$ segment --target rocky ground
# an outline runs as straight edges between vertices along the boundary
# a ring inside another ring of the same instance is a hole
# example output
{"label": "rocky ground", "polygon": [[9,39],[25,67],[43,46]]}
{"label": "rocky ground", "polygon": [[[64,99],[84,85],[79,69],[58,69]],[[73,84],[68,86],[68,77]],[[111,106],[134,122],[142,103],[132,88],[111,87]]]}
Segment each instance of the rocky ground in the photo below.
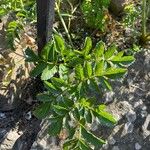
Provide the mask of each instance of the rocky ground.
{"label": "rocky ground", "polygon": [[[150,150],[150,47],[147,47],[136,54],[136,60],[129,68],[128,74],[123,81],[119,81],[112,82],[114,91],[106,93],[102,99],[102,100],[107,106],[108,111],[112,113],[116,118],[118,120],[118,124],[114,128],[110,128],[101,126],[97,126],[97,123],[93,124],[93,131],[99,135],[103,138],[108,140],[107,144],[105,144],[100,150]],[[21,74],[20,78],[23,83],[17,78],[17,85],[13,86],[13,88],[17,89],[22,86],[22,94],[19,99],[20,102],[16,109],[8,109],[6,112],[1,109],[5,96],[2,96],[1,79],[2,75],[4,76],[7,74],[0,74],[0,142],[0,150],[61,150],[61,141],[58,139],[53,137],[49,137],[46,133],[47,122],[39,120],[33,116],[32,111],[37,103],[33,100],[35,96],[30,96],[40,90],[39,86],[33,87],[37,81],[28,78],[28,73],[23,73],[19,72],[19,73],[14,75],[14,81],[18,74]],[[120,49],[124,49],[129,48],[132,46],[134,40],[132,37],[132,31],[129,29],[124,29],[116,20],[114,29],[109,32],[103,39],[108,43],[115,41],[118,45]],[[18,69],[21,65],[25,70],[26,65],[21,57],[16,54],[12,53],[6,49],[6,47],[3,28],[0,25],[0,56],[4,56],[4,54],[9,53],[9,58],[14,59],[15,61],[15,69]],[[33,28],[31,31],[27,29],[28,36],[24,35],[23,39],[27,39],[27,40],[23,45],[27,45],[29,40],[32,43],[28,43],[33,46],[34,41],[32,41],[32,34]],[[13,101],[14,99],[14,95],[9,93],[9,99]],[[16,52],[22,55],[23,54],[20,50],[23,48],[18,48]],[[11,61],[5,61],[6,64],[10,64]],[[20,64],[17,63],[18,58],[20,60]],[[3,69],[3,65],[0,63],[0,67]],[[12,89],[11,84],[9,90]]]}

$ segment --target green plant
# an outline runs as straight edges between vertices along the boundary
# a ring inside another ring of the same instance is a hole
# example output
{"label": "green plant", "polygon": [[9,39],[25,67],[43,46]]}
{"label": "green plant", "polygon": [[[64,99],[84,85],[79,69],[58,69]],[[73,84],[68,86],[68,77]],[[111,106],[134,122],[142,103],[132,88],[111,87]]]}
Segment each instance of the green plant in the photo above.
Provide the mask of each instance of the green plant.
{"label": "green plant", "polygon": [[99,29],[103,31],[105,28],[106,19],[105,18],[105,13],[109,5],[110,1],[111,0],[83,0],[82,4],[81,5],[81,9],[85,18],[86,23],[90,26],[90,27]]}
{"label": "green plant", "polygon": [[71,47],[65,43],[62,37],[58,35],[54,35],[53,39],[48,43],[42,51],[40,55],[36,55],[30,48],[26,49],[26,61],[30,62],[34,62],[36,66],[31,72],[31,76],[35,77],[41,74],[41,80],[43,80],[45,88],[44,92],[37,95],[37,98],[41,103],[37,109],[34,112],[35,115],[40,118],[46,118],[50,121],[50,125],[48,131],[51,136],[56,136],[63,132],[65,135],[65,142],[63,145],[63,150],[71,150],[75,149],[84,150],[88,150],[100,147],[106,142],[92,133],[92,125],[95,119],[101,124],[111,127],[117,123],[116,119],[109,113],[106,110],[106,106],[100,102],[102,92],[106,89],[112,90],[110,80],[122,78],[126,74],[127,70],[127,65],[134,61],[134,56],[124,56],[124,51],[118,52],[115,44],[113,44],[106,49],[106,45],[101,40],[93,49],[91,38],[87,37],[84,44],[83,48],[80,50],[75,50]]}
{"label": "green plant", "polygon": [[150,41],[150,33],[147,33],[147,20],[149,16],[150,10],[149,11],[150,5],[150,0],[142,0],[142,29],[141,33],[142,31],[140,39],[140,42],[143,46],[146,42]]}
{"label": "green plant", "polygon": [[7,32],[7,38],[8,44],[11,49],[15,50],[14,42],[20,40],[20,31],[22,31],[23,30],[25,25],[29,22],[31,23],[36,22],[35,11],[35,1],[33,0],[28,1],[24,0],[1,0],[0,5],[0,18],[1,18],[6,15],[8,15],[11,19],[6,28],[7,29],[6,34]]}

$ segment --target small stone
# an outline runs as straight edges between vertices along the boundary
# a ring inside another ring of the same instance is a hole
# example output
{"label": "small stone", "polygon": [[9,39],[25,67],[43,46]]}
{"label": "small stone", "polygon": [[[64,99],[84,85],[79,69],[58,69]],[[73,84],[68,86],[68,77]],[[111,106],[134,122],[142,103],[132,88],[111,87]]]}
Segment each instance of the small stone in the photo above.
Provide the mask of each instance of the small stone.
{"label": "small stone", "polygon": [[135,108],[136,108],[143,105],[143,102],[141,98],[138,102],[135,102],[134,107]]}
{"label": "small stone", "polygon": [[130,122],[134,122],[136,119],[136,113],[134,111],[130,110],[126,115],[126,117],[129,123]]}
{"label": "small stone", "polygon": [[146,110],[147,108],[148,107],[144,106],[143,105],[142,110]]}
{"label": "small stone", "polygon": [[142,147],[139,143],[135,143],[135,148],[136,150],[140,150]]}
{"label": "small stone", "polygon": [[109,144],[107,143],[103,145],[103,149],[108,150],[109,146]]}
{"label": "small stone", "polygon": [[146,119],[142,127],[143,133],[143,135],[145,138],[149,136],[150,134],[150,130],[149,132],[148,128],[150,121],[150,113],[146,118]]}
{"label": "small stone", "polygon": [[119,150],[119,147],[117,146],[115,146],[111,149],[114,150]]}
{"label": "small stone", "polygon": [[145,110],[142,110],[141,113],[142,118],[146,117],[148,114],[149,113]]}
{"label": "small stone", "polygon": [[133,131],[134,126],[131,122],[127,122],[124,127],[125,133],[126,134],[134,132]]}
{"label": "small stone", "polygon": [[114,145],[116,142],[116,140],[112,137],[108,139],[108,142],[110,145]]}
{"label": "small stone", "polygon": [[0,113],[0,119],[5,119],[6,117],[5,113]]}
{"label": "small stone", "polygon": [[108,92],[105,94],[105,98],[106,102],[112,102],[114,97],[114,92],[110,91],[112,92]]}
{"label": "small stone", "polygon": [[26,115],[25,113],[25,117],[28,121],[29,120],[32,118],[32,114],[30,110]]}

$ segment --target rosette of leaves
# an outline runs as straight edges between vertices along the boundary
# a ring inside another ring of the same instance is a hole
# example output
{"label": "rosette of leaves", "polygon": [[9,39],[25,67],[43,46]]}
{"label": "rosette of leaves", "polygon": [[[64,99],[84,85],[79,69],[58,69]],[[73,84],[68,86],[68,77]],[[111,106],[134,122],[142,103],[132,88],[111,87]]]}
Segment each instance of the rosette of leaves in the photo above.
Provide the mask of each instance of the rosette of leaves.
{"label": "rosette of leaves", "polygon": [[91,27],[94,28],[99,29],[103,31],[105,28],[105,21],[106,23],[105,13],[108,8],[110,1],[111,0],[83,0],[82,4],[81,5],[81,9],[83,14],[85,18],[86,23]]}
{"label": "rosette of leaves", "polygon": [[84,44],[83,48],[80,50],[74,50],[71,46],[66,45],[62,37],[58,35],[54,35],[53,39],[45,47],[42,51],[40,55],[36,55],[31,49],[26,49],[26,60],[29,62],[34,62],[36,66],[31,72],[31,76],[36,76],[41,75],[41,80],[43,80],[45,88],[45,92],[38,94],[37,98],[41,103],[34,112],[36,116],[42,119],[47,118],[50,122],[49,130],[48,131],[51,136],[55,136],[60,135],[65,130],[65,142],[63,146],[63,150],[71,150],[75,149],[88,150],[96,148],[100,148],[105,142],[104,140],[98,137],[92,133],[91,128],[95,119],[101,124],[111,127],[117,123],[116,119],[109,113],[106,110],[104,105],[98,102],[96,95],[100,93],[102,89],[106,88],[110,90],[112,89],[109,81],[113,79],[123,77],[127,71],[126,67],[135,60],[133,56],[124,56],[124,51],[118,52],[115,43],[106,49],[105,43],[101,41],[93,48],[91,38],[87,37]]}

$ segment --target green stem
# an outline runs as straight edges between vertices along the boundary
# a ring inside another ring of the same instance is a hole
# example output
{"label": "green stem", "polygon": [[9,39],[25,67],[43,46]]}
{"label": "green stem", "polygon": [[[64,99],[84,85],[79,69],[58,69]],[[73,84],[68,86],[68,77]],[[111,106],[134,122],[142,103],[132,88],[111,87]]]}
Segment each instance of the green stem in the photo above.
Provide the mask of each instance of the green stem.
{"label": "green stem", "polygon": [[61,22],[64,28],[67,35],[69,41],[72,47],[73,47],[73,43],[72,42],[71,37],[68,30],[64,20],[62,16],[61,15],[59,7],[57,3],[56,4],[56,9]]}
{"label": "green stem", "polygon": [[142,0],[142,37],[145,37],[146,33],[146,0]]}

